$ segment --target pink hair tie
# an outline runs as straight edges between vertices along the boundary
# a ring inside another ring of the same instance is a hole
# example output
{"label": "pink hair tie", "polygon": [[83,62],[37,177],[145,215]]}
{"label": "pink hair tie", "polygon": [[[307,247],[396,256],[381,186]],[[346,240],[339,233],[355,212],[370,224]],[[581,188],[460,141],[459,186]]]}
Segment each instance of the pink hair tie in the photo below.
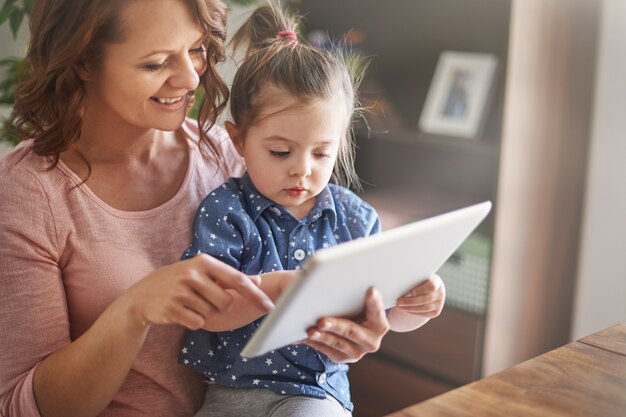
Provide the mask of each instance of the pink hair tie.
{"label": "pink hair tie", "polygon": [[281,31],[276,34],[280,37],[284,37],[292,39],[295,43],[298,43],[298,41],[296,33],[292,31]]}

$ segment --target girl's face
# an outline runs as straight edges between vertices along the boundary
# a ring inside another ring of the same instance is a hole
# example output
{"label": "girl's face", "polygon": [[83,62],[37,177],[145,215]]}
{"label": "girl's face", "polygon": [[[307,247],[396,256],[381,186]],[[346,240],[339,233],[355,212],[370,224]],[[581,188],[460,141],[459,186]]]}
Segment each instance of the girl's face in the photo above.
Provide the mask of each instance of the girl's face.
{"label": "girl's face", "polygon": [[206,69],[206,52],[203,47],[204,31],[192,15],[186,3],[180,0],[132,0],[124,6],[120,17],[124,41],[105,45],[102,65],[97,68],[88,66],[79,72],[86,83],[87,92],[86,103],[86,121],[92,121],[120,129],[127,127],[146,129],[154,128],[167,131],[175,130],[182,124],[193,93],[199,83],[199,77]]}
{"label": "girl's face", "polygon": [[263,114],[270,115],[249,128],[245,138],[238,137],[237,127],[230,123],[225,124],[240,154],[245,160],[250,178],[258,191],[268,198],[289,211],[295,218],[300,219],[306,216],[314,205],[315,198],[328,183],[332,174],[340,144],[344,137],[347,124],[347,119],[344,102],[339,99],[320,101],[304,105],[296,98],[283,93],[277,101],[281,104],[268,107]]}

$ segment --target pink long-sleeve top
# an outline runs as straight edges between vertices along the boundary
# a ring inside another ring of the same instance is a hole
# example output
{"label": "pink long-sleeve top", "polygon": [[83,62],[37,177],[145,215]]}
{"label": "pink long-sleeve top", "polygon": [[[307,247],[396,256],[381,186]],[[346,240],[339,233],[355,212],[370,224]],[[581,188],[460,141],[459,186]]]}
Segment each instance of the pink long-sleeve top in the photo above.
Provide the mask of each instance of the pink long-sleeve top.
{"label": "pink long-sleeve top", "polygon": [[[189,164],[183,184],[171,200],[151,210],[127,212],[112,208],[90,191],[71,170],[61,162],[53,170],[47,170],[47,163],[32,151],[32,143],[26,142],[0,161],[0,412],[3,417],[20,417],[39,416],[33,393],[33,377],[35,369],[44,358],[83,334],[107,307],[127,289],[156,268],[177,261],[189,243],[194,212],[202,199],[228,177],[240,175],[244,168],[224,130],[215,128],[210,132],[211,139],[219,148],[225,170],[218,170],[214,162],[202,156],[197,147],[198,131],[194,121],[187,120],[182,127],[188,136]],[[124,385],[101,416],[191,416],[203,401],[203,383],[191,370],[177,363],[177,355],[183,341],[185,328],[175,325],[152,326]]]}

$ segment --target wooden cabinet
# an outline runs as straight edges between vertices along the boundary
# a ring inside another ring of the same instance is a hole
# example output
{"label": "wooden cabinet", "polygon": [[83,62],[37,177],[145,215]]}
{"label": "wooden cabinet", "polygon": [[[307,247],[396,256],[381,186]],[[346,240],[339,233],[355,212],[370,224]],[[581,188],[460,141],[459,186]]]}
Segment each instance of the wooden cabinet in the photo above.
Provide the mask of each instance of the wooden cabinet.
{"label": "wooden cabinet", "polygon": [[351,392],[355,407],[353,415],[357,417],[378,417],[446,392],[455,387],[421,372],[394,361],[390,361],[382,355],[378,353],[366,357],[357,363],[351,366],[349,374],[351,386]]}
{"label": "wooden cabinet", "polygon": [[385,338],[379,352],[367,356],[360,361],[350,366],[349,375],[353,400],[355,404],[354,417],[378,417],[415,403],[422,401],[477,379],[480,374],[480,358],[482,350],[483,319],[449,307],[444,309],[442,315],[414,332],[402,333],[389,333]]}
{"label": "wooden cabinet", "polygon": [[451,308],[446,308],[439,317],[416,331],[404,333],[390,332],[385,338],[380,350],[380,356],[393,359],[399,364],[404,364],[408,368],[418,370],[450,385],[460,385],[468,383],[480,377],[480,359],[482,344],[483,325],[482,318]]}

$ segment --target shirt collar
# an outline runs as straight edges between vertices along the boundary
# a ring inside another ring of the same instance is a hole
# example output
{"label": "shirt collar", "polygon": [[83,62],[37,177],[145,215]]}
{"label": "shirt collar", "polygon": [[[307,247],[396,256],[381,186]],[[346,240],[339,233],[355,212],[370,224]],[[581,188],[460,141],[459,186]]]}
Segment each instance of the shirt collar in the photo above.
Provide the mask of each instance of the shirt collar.
{"label": "shirt collar", "polygon": [[[255,222],[264,211],[269,209],[273,210],[273,215],[277,214],[276,210],[280,210],[281,213],[288,213],[285,209],[279,206],[269,199],[264,196],[257,190],[249,176],[248,172],[245,172],[241,179],[240,186],[240,191],[243,193],[246,204],[250,209],[249,214]],[[336,209],[334,199],[330,190],[329,186],[326,186],[316,198],[316,201],[311,211],[302,221],[308,224],[312,223],[318,220],[326,210],[330,213],[328,217],[333,230],[336,228]]]}

